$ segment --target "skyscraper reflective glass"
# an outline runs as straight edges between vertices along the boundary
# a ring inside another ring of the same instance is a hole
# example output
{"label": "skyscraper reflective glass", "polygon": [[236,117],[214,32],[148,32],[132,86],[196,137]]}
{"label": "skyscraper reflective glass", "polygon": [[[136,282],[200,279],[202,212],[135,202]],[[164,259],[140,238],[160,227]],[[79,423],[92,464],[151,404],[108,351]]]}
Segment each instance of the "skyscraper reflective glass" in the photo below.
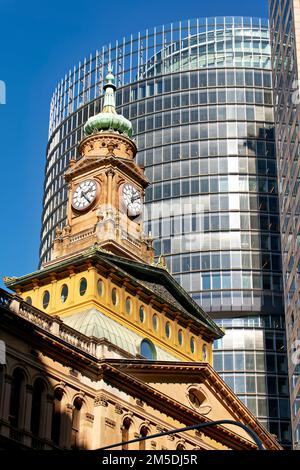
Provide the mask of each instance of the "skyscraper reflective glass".
{"label": "skyscraper reflective glass", "polygon": [[66,212],[66,188],[63,175],[71,157],[77,157],[76,144],[82,137],[82,127],[88,117],[100,111],[102,90],[106,67],[111,63],[116,77],[118,111],[131,120],[138,148],[138,163],[145,166],[145,171],[152,184],[146,192],[145,231],[152,234],[157,255],[164,254],[170,270],[191,295],[226,328],[228,335],[216,345],[216,367],[227,382],[261,421],[285,443],[289,443],[289,427],[286,359],[283,311],[276,165],[269,33],[268,22],[260,19],[221,17],[192,20],[152,29],[104,47],[67,74],[57,87],[51,103],[49,138],[47,153],[43,222],[41,238],[41,263],[49,259],[56,226],[63,224]]}
{"label": "skyscraper reflective glass", "polygon": [[291,0],[269,1],[269,7],[271,21],[275,111],[276,138],[278,161],[278,173],[280,185],[280,212],[282,236],[283,269],[284,283],[284,294],[287,330],[291,405],[293,440],[295,448],[300,449],[300,319],[299,309],[300,303],[300,208],[299,200],[300,190],[299,128],[300,119],[299,96],[299,64],[300,52],[298,44],[300,31],[299,24],[300,16],[299,3]]}

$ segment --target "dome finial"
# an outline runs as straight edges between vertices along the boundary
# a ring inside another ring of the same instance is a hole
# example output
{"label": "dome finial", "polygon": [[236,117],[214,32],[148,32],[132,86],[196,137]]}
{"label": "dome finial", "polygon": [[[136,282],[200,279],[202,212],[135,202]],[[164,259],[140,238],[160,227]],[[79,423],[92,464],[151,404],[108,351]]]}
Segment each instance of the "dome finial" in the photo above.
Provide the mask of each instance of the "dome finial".
{"label": "dome finial", "polygon": [[112,67],[110,63],[108,66],[108,72],[105,78],[104,91],[105,91],[104,96],[104,101],[103,108],[102,112],[107,113],[109,112],[117,115],[115,107],[116,106],[115,101],[115,95],[116,87],[114,82],[115,78],[112,72]]}
{"label": "dome finial", "polygon": [[115,78],[112,72],[111,63],[108,66],[108,72],[105,78],[105,83],[103,87],[104,91],[104,102],[102,111],[98,114],[89,118],[84,127],[84,131],[86,135],[91,135],[92,133],[104,131],[111,131],[126,135],[127,137],[132,138],[132,125],[130,121],[123,116],[118,114],[116,110],[116,106],[115,93],[116,91]]}

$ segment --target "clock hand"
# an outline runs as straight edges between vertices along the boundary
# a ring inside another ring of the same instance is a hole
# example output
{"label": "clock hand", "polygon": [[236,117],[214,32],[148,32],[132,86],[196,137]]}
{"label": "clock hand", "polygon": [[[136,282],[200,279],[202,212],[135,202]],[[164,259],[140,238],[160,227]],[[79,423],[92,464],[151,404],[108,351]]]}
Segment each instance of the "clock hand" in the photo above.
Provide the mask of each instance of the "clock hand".
{"label": "clock hand", "polygon": [[131,203],[135,202],[136,200],[140,199],[140,196],[139,195],[131,198]]}
{"label": "clock hand", "polygon": [[90,204],[90,201],[87,197],[85,193],[82,191],[81,193],[81,197],[84,197]]}

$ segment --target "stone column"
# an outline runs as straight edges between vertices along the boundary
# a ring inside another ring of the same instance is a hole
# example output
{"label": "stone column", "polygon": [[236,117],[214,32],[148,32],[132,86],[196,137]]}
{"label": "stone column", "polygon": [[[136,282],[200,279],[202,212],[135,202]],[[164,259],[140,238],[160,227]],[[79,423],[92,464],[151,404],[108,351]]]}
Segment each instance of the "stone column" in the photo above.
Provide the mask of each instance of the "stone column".
{"label": "stone column", "polygon": [[86,412],[85,418],[83,422],[83,428],[80,432],[80,448],[85,449],[83,450],[88,450],[92,449],[92,445],[91,438],[93,429],[94,419],[94,415],[87,413]]}
{"label": "stone column", "polygon": [[68,449],[72,448],[71,447],[72,437],[72,424],[73,412],[74,406],[71,404],[67,404],[64,416],[64,422],[65,420],[64,427],[64,436],[63,434],[64,440],[64,447]]}
{"label": "stone column", "polygon": [[33,389],[32,385],[28,384],[26,386],[25,397],[24,424],[24,429],[25,433],[24,438],[24,444],[31,446],[31,437],[27,435],[27,433],[31,433],[30,424],[31,426],[31,419],[32,401]]}
{"label": "stone column", "polygon": [[106,172],[107,178],[107,205],[109,209],[111,208],[112,204],[112,182],[114,174],[115,174],[113,170],[109,170]]}
{"label": "stone column", "polygon": [[47,394],[45,402],[45,422],[44,429],[43,438],[51,442],[52,426],[53,404],[53,397],[54,396]]}
{"label": "stone column", "polygon": [[[9,424],[10,399],[11,395],[11,387],[12,379],[11,375],[5,374],[4,379],[3,390],[3,394],[1,406],[1,416],[2,420],[8,424]],[[2,432],[1,430],[2,435],[6,436],[7,438],[9,435],[9,428],[7,427],[2,426]]]}

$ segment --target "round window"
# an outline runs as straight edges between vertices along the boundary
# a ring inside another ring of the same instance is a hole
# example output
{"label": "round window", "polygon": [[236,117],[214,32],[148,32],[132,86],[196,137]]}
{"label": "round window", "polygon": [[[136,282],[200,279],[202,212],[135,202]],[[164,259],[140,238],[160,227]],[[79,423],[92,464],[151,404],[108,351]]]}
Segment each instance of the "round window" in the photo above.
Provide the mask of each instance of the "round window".
{"label": "round window", "polygon": [[118,300],[118,298],[117,289],[115,288],[113,288],[111,294],[112,301],[113,305],[116,305]]}
{"label": "round window", "polygon": [[158,328],[158,318],[156,314],[154,314],[152,318],[152,322],[154,330],[157,330]]}
{"label": "round window", "polygon": [[170,338],[171,334],[171,326],[169,322],[167,322],[165,326],[165,333],[167,338]]}
{"label": "round window", "polygon": [[194,354],[195,350],[195,338],[193,337],[191,337],[190,342],[190,349],[193,354]]}
{"label": "round window", "polygon": [[83,277],[80,281],[80,286],[79,288],[80,296],[82,296],[86,293],[87,287],[87,280],[84,278]]}
{"label": "round window", "polygon": [[97,283],[97,291],[99,296],[102,296],[103,294],[103,282],[100,278]]}
{"label": "round window", "polygon": [[32,300],[30,296],[29,296],[27,297],[26,297],[25,301],[30,305],[32,305]]}
{"label": "round window", "polygon": [[43,295],[43,307],[45,310],[48,306],[50,301],[50,296],[49,291],[46,290]]}
{"label": "round window", "polygon": [[144,323],[145,319],[145,311],[143,306],[140,306],[139,313],[140,322],[143,323]]}
{"label": "round window", "polygon": [[182,345],[183,341],[183,335],[182,330],[179,330],[178,333],[178,341],[179,345]]}
{"label": "round window", "polygon": [[65,283],[62,287],[61,292],[61,299],[62,303],[66,302],[68,295],[68,287]]}
{"label": "round window", "polygon": [[193,389],[191,390],[189,390],[188,397],[191,404],[194,408],[198,408],[203,405],[206,399],[206,397],[201,390]]}
{"label": "round window", "polygon": [[204,344],[202,348],[202,358],[205,362],[207,359],[207,346]]}
{"label": "round window", "polygon": [[126,300],[125,305],[126,311],[129,315],[131,312],[131,301],[130,297],[127,297]]}

